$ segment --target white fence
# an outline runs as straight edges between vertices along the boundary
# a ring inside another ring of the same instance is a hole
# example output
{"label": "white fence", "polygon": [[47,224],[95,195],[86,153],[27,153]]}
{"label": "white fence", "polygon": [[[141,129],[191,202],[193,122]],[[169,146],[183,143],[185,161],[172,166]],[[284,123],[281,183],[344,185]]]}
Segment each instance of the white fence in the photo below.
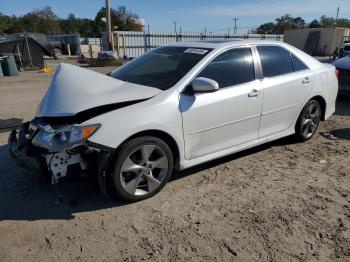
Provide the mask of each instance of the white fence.
{"label": "white fence", "polygon": [[[209,34],[205,35],[201,33],[184,33],[180,34],[172,33],[155,33],[127,31],[114,31],[114,44],[117,51],[120,56],[135,57],[142,55],[145,52],[147,52],[156,47],[175,42],[188,41],[211,40],[220,40],[224,39],[228,40],[249,39],[259,39],[274,40],[283,41],[283,35],[252,34],[246,35],[220,34]],[[103,44],[105,48],[107,46],[106,35],[104,32],[103,37]]]}
{"label": "white fence", "polygon": [[101,38],[81,38],[80,41],[81,44],[84,45],[90,45],[88,44],[95,45],[101,45]]}

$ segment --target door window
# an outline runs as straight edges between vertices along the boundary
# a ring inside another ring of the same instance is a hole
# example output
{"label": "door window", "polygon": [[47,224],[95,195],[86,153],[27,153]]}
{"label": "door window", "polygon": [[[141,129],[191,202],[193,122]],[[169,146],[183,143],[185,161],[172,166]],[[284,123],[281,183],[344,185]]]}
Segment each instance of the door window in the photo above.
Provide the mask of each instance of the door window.
{"label": "door window", "polygon": [[293,72],[293,66],[290,52],[280,47],[276,46],[257,46],[257,47],[261,61],[264,77],[271,77],[285,74]]}
{"label": "door window", "polygon": [[212,60],[202,71],[197,77],[204,77],[212,79],[218,82],[220,88],[236,85],[252,81],[255,79],[255,74],[253,60],[251,50],[250,48],[237,48],[225,52],[221,54]]}

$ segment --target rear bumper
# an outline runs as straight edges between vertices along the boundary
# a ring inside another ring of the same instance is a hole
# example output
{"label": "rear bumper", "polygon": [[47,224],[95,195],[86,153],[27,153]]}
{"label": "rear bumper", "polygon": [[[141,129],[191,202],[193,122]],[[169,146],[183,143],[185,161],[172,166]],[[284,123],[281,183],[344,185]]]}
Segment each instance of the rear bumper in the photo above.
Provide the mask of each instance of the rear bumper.
{"label": "rear bumper", "polygon": [[348,84],[339,84],[339,93],[342,94],[350,94],[350,80]]}
{"label": "rear bumper", "polygon": [[339,93],[343,93],[343,94],[347,93],[347,95],[350,91],[350,70],[347,70],[338,68],[339,72],[338,80],[339,92]]}

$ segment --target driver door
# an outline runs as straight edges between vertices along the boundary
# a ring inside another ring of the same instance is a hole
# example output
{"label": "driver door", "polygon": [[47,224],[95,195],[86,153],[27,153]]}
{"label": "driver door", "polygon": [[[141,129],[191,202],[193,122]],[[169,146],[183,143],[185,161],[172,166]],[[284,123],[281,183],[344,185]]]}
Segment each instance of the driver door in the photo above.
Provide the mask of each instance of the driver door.
{"label": "driver door", "polygon": [[247,47],[231,49],[220,54],[215,58],[201,71],[197,77],[204,77],[212,79],[218,82],[219,86],[219,91],[208,93],[180,94],[180,108],[182,113],[184,137],[185,141],[185,155],[186,159],[192,159],[206,155],[253,141],[257,139],[262,105],[262,89],[261,82],[255,79],[254,61],[251,48]]}

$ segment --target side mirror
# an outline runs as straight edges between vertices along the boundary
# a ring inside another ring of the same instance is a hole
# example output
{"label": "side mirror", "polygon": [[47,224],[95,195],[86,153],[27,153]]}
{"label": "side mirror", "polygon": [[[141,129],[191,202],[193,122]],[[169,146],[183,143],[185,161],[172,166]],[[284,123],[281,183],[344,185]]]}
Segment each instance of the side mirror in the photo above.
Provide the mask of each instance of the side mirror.
{"label": "side mirror", "polygon": [[214,80],[207,78],[202,77],[198,77],[193,80],[191,84],[192,86],[192,88],[195,93],[206,92],[213,92],[218,90],[219,88],[219,83]]}

